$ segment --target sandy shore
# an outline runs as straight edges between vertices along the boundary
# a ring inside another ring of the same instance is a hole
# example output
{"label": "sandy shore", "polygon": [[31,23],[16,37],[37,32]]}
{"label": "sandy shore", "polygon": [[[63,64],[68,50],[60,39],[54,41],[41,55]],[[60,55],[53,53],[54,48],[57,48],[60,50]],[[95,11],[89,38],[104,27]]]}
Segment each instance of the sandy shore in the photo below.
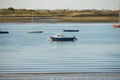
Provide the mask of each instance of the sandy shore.
{"label": "sandy shore", "polygon": [[84,73],[80,72],[82,73],[0,73],[0,80],[120,80],[120,73],[116,72],[118,73],[113,72],[115,73],[98,73],[94,72],[96,73],[88,72],[90,73],[84,72],[86,73],[82,72]]}

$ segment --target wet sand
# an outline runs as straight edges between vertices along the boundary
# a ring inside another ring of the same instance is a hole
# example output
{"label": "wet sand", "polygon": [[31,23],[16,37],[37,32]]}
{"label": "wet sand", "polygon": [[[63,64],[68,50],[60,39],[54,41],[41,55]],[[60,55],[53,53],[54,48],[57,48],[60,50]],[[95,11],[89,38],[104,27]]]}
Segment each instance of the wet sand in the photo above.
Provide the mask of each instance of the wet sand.
{"label": "wet sand", "polygon": [[103,73],[91,72],[82,72],[80,73],[0,73],[0,80],[120,80],[120,73],[118,72],[114,73],[116,72],[112,73],[108,72],[110,73],[105,73],[101,72]]}

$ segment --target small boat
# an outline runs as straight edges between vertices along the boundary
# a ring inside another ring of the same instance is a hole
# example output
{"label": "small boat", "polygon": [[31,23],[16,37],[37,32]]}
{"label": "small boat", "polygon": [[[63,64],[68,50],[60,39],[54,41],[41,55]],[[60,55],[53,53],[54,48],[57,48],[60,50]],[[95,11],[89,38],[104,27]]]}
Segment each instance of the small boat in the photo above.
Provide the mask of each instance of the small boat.
{"label": "small boat", "polygon": [[[33,29],[26,32],[29,33],[43,33],[43,31],[38,31],[37,29],[37,31]],[[33,23],[33,13],[32,11],[32,16],[31,23]]]}
{"label": "small boat", "polygon": [[43,31],[27,31],[27,33],[43,33]]}
{"label": "small boat", "polygon": [[112,27],[115,28],[120,28],[120,24],[113,24]]}
{"label": "small boat", "polygon": [[6,31],[0,31],[0,34],[8,34],[10,32]]}
{"label": "small boat", "polygon": [[54,41],[73,41],[78,39],[74,36],[72,37],[66,37],[61,34],[55,34],[54,36],[50,36],[51,40]]}
{"label": "small boat", "polygon": [[63,29],[63,32],[79,32],[79,30],[67,30]]}
{"label": "small boat", "polygon": [[[112,25],[113,28],[120,28],[120,10],[118,12],[118,23]],[[120,9],[120,4],[119,3],[119,7]],[[114,19],[115,19],[115,18],[114,17]]]}

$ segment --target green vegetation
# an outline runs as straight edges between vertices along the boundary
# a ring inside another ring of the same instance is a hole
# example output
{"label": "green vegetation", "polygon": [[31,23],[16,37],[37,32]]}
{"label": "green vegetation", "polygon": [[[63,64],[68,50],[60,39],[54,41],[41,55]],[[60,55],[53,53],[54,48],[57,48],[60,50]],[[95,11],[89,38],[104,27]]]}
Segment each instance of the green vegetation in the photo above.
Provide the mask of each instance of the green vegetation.
{"label": "green vegetation", "polygon": [[116,21],[118,20],[117,17],[116,18],[114,17],[119,15],[118,14],[118,10],[114,11],[110,10],[94,10],[96,9],[90,10],[71,10],[67,9],[61,10],[32,10],[28,9],[30,10],[26,9],[15,9],[11,7],[7,8],[9,9],[0,9],[0,19],[1,17],[0,21],[2,22],[7,21],[5,22],[9,21],[8,22],[16,21],[20,22],[18,21],[23,21],[23,22],[27,20],[28,21],[30,21],[31,18],[29,18],[33,16],[38,18],[34,18],[37,19],[38,22],[40,18],[41,22],[43,18],[45,22],[45,19],[54,19],[53,22],[56,18],[58,21],[65,22],[113,22],[113,20]]}

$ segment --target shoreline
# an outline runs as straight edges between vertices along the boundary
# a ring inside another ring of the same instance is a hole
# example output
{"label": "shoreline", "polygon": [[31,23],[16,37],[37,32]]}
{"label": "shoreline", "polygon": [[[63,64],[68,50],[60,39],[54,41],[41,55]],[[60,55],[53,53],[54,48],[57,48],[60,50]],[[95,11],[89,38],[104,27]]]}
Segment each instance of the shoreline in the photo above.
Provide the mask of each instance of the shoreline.
{"label": "shoreline", "polygon": [[33,17],[33,20],[32,17],[13,17],[7,16],[9,17],[0,17],[0,23],[116,23],[114,22],[116,21],[112,22],[114,21],[110,18],[112,17],[106,17],[108,18],[104,17],[106,18],[102,17]]}
{"label": "shoreline", "polygon": [[8,80],[14,80],[12,79],[17,80],[15,79],[24,80],[22,79],[27,80],[31,80],[29,79],[35,80],[33,79],[42,80],[94,80],[92,79],[97,80],[120,80],[120,72],[112,72],[114,73],[110,72],[81,72],[77,73],[0,73],[0,79],[3,80],[4,78],[4,80],[8,79],[6,80],[10,79]]}

